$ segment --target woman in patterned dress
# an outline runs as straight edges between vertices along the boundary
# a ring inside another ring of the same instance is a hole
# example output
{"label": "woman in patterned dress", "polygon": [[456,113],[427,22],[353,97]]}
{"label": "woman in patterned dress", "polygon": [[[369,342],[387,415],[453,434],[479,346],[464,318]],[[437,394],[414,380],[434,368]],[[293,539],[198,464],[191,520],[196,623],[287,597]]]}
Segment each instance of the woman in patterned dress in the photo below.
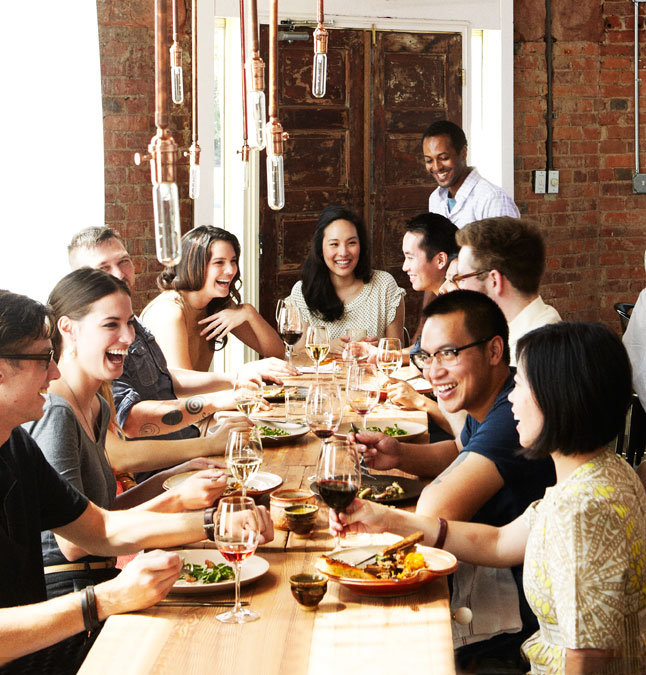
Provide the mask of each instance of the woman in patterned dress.
{"label": "woman in patterned dress", "polygon": [[[404,290],[398,287],[394,278],[387,272],[372,269],[370,249],[363,222],[356,214],[340,206],[329,206],[324,208],[318,220],[310,251],[303,265],[302,280],[294,285],[289,299],[301,310],[306,322],[311,325],[327,326],[330,339],[330,354],[342,354],[352,329],[361,329],[369,342],[377,342],[382,336],[402,339],[404,319]],[[296,345],[297,351],[305,347],[305,336]]]}

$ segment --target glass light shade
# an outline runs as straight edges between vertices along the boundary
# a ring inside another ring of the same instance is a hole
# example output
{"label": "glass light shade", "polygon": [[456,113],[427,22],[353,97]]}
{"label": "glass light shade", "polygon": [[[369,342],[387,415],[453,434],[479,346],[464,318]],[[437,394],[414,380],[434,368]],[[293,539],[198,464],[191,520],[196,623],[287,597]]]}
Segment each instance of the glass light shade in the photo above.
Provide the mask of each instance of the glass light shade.
{"label": "glass light shade", "polygon": [[279,210],[283,208],[285,204],[284,181],[284,174],[283,155],[267,154],[267,180],[268,202],[269,207],[274,210]]}
{"label": "glass light shade", "polygon": [[242,161],[242,175],[241,179],[243,192],[249,189],[250,175],[250,161]]}
{"label": "glass light shade", "polygon": [[181,234],[178,189],[176,183],[162,183],[153,185],[153,199],[157,258],[164,266],[171,266],[177,264],[181,258]]}
{"label": "glass light shade", "polygon": [[182,104],[184,100],[183,79],[183,72],[181,66],[171,66],[172,101],[176,104]]}
{"label": "glass light shade", "polygon": [[265,95],[263,91],[254,90],[250,90],[248,94],[248,126],[247,133],[249,146],[255,149],[262,150],[265,146],[265,136],[264,131],[266,120],[266,106]]}
{"label": "glass light shade", "polygon": [[327,57],[327,54],[323,53],[314,53],[313,71],[312,90],[313,97],[321,98],[325,96],[326,90]]}
{"label": "glass light shade", "polygon": [[200,194],[200,165],[195,163],[191,163],[190,167],[189,182],[189,197],[194,200],[198,198]]}

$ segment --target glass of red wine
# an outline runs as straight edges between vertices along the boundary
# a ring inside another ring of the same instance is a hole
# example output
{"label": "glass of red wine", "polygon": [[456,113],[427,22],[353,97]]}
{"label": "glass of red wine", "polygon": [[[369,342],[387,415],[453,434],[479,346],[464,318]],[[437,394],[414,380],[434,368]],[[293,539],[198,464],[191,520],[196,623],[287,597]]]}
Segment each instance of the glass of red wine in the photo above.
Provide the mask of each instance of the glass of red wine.
{"label": "glass of red wine", "polygon": [[286,300],[279,309],[277,319],[278,331],[282,339],[286,346],[286,353],[289,364],[293,366],[293,347],[302,337],[304,326],[303,318],[297,306]]}
{"label": "glass of red wine", "polygon": [[[319,494],[328,507],[338,512],[343,512],[353,501],[361,487],[361,472],[356,445],[351,440],[333,438],[323,444],[319,454],[316,476],[317,487]],[[336,541],[336,548],[340,548],[340,539],[337,534]]]}
{"label": "glass of red wine", "polygon": [[240,624],[256,620],[260,615],[247,608],[242,608],[240,602],[240,571],[242,562],[254,553],[258,544],[260,535],[260,518],[254,500],[248,497],[229,496],[221,499],[216,512],[213,517],[214,529],[214,539],[220,553],[233,567],[235,576],[235,604],[232,610],[216,616],[219,621],[226,623],[235,623]]}

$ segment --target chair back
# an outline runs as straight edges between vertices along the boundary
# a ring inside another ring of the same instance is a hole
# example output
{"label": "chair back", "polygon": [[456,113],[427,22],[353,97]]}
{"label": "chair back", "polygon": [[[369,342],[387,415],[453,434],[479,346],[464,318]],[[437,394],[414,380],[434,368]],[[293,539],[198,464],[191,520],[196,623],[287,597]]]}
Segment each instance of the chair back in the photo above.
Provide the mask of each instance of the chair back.
{"label": "chair back", "polygon": [[614,304],[614,308],[619,316],[623,335],[627,327],[634,304],[632,303],[619,302]]}

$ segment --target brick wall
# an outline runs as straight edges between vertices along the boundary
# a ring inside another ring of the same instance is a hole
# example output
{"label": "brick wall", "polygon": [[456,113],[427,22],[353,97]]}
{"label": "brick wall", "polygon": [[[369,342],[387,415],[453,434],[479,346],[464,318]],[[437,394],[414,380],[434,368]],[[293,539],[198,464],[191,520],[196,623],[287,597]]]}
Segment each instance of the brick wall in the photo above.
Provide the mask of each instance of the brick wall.
{"label": "brick wall", "polygon": [[[553,166],[560,171],[560,191],[558,195],[536,195],[532,193],[531,170],[546,168],[545,123],[547,80],[545,60],[545,0],[517,0],[515,10],[515,192],[520,211],[540,224],[548,242],[549,261],[542,295],[557,307],[565,319],[602,320],[618,330],[619,323],[612,304],[619,301],[633,302],[646,283],[643,254],[646,247],[646,195],[633,195],[634,139],[633,6],[630,1],[553,2]],[[641,152],[641,168],[645,171],[646,152]],[[646,105],[646,88],[639,105]]]}
{"label": "brick wall", "polygon": [[[558,195],[533,195],[531,185],[531,170],[546,168],[545,128],[546,89],[544,0],[515,0],[515,189],[520,211],[540,223],[548,243],[549,260],[543,294],[568,319],[601,319],[617,329],[619,324],[612,306],[616,301],[634,301],[646,282],[642,257],[646,246],[646,195],[633,195],[631,178],[634,165],[633,118],[633,4],[628,0],[553,1],[554,103],[553,163],[560,172],[561,189]],[[152,208],[149,169],[133,165],[132,154],[144,150],[154,132],[153,67],[153,4],[151,0],[132,0],[128,3],[97,0],[101,49],[106,162],[106,223],[120,230],[135,261],[138,279],[134,303],[136,312],[156,293],[155,278],[161,266],[156,262],[152,232]],[[172,110],[171,126],[177,142],[184,148],[190,144],[190,71],[185,67],[185,104]],[[186,197],[186,168],[180,171],[183,229],[190,227],[190,201]],[[191,21],[185,14],[187,3],[180,0],[182,37]],[[640,104],[646,116],[646,73],[642,72],[644,86]],[[183,39],[185,65],[190,64],[189,44]],[[646,150],[641,155],[642,170],[646,172]],[[643,51],[646,56],[646,33],[642,31]],[[646,129],[641,146],[646,149]]]}

